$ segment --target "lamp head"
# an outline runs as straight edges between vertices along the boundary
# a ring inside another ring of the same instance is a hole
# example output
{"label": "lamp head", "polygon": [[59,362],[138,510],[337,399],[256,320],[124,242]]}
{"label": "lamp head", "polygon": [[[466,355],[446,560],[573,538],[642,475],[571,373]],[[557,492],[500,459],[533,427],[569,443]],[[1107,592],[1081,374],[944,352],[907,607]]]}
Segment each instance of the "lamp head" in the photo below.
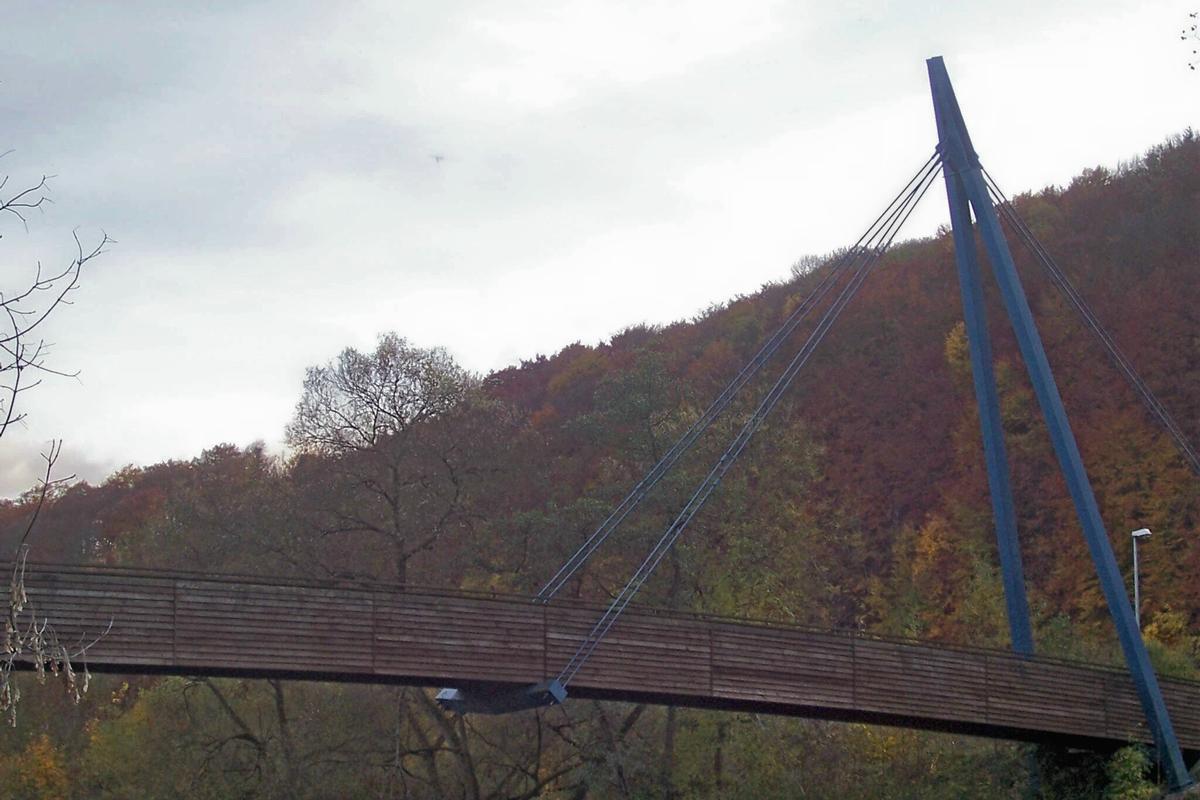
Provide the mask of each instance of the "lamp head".
{"label": "lamp head", "polygon": [[1150,536],[1152,533],[1150,529],[1146,528],[1142,528],[1137,530],[1132,531],[1131,535],[1135,538],[1140,538]]}

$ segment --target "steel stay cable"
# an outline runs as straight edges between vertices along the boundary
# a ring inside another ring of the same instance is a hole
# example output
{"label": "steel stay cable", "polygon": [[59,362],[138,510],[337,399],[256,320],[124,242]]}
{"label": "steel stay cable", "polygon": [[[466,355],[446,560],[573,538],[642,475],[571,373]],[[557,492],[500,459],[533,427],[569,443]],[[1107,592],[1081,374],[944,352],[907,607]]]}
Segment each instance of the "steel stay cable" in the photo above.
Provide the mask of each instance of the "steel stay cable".
{"label": "steel stay cable", "polygon": [[[559,680],[565,687],[582,666],[653,571],[695,513],[715,488],[750,435],[760,426],[762,403],[739,432],[732,443],[697,488],[662,536],[644,559],[628,582],[594,626],[559,676]],[[861,283],[859,279],[876,260],[872,258],[858,269],[839,297],[839,301]],[[842,304],[835,301],[822,320],[823,324],[832,312],[840,311]],[[823,325],[814,332],[813,337],[823,334],[827,327]],[[783,375],[795,374],[790,371]]]}
{"label": "steel stay cable", "polygon": [[1003,203],[1002,210],[1021,238],[1046,270],[1051,279],[1081,316],[1085,324],[1100,341],[1110,358],[1138,393],[1143,403],[1165,428],[1183,457],[1196,472],[1200,475],[1200,459],[1173,418],[1117,346],[1090,307],[1067,278],[1032,232],[1007,201],[1000,190],[988,176],[992,184],[991,189],[998,203]]}
{"label": "steel stay cable", "polygon": [[855,294],[935,179],[940,163],[922,179],[922,184],[913,190],[906,199],[907,210],[890,230],[882,245],[874,249],[867,261],[860,265],[808,338],[716,464],[708,474],[621,591],[594,625],[558,677],[560,683],[565,687],[591,655],[635,595],[695,515],[720,483],[725,474],[776,405],[850,300]]}
{"label": "steel stay cable", "polygon": [[939,155],[935,152],[914,177],[872,224],[855,245],[842,256],[818,286],[792,314],[710,406],[706,411],[645,476],[605,521],[569,559],[540,591],[536,599],[545,602],[552,598],[591,555],[607,538],[731,402],[736,393],[751,379],[802,321],[814,305],[821,300],[847,265],[861,256],[863,240],[874,241],[878,236],[877,227],[910,187]]}
{"label": "steel stay cable", "polygon": [[1114,365],[1128,380],[1146,407],[1165,429],[1180,453],[1196,473],[1200,475],[1200,457],[1169,412],[1137,372],[1130,361],[1120,350],[1092,309],[1017,212],[985,168],[984,173],[991,192],[1002,213],[1048,274],[1052,281],[1082,318],[1085,325],[1101,343]]}
{"label": "steel stay cable", "polygon": [[704,412],[634,487],[602,523],[545,584],[536,596],[535,601],[548,602],[582,566],[717,418],[732,402],[737,393],[750,381],[828,292],[849,265],[862,259],[877,242],[881,241],[914,190],[913,185],[924,181],[929,169],[941,162],[936,150],[850,249],[840,258],[809,296],[793,311],[777,331],[767,339],[756,354]]}
{"label": "steel stay cable", "polygon": [[[1124,374],[1144,401],[1172,433],[1182,436],[1177,426],[1126,357],[1120,351],[1090,307],[1053,261],[1040,243],[1019,217],[1005,207],[1005,218],[1009,220],[1022,240],[1040,261],[1054,284],[1060,289],[1083,319],[1084,323],[1102,343],[1110,357]],[[1185,441],[1178,443],[1188,451],[1192,451]],[[1189,460],[1195,453],[1188,452]]]}
{"label": "steel stay cable", "polygon": [[[536,601],[547,602],[552,599],[667,473],[695,442],[732,402],[735,396],[777,350],[785,335],[777,342],[768,341],[769,348],[762,351],[751,360],[710,406],[636,485],[629,494],[544,586],[535,597]],[[811,308],[825,296],[854,253],[849,253],[838,261],[822,281],[797,309],[800,313],[786,324],[788,335],[802,322]]]}
{"label": "steel stay cable", "polygon": [[[765,413],[773,407],[783,392],[773,392],[740,433],[733,443],[697,489],[663,536],[642,563],[633,577],[593,628],[572,659],[560,674],[559,680],[565,686],[586,661],[693,517],[720,483],[724,475],[766,417]],[[851,295],[855,292],[876,259],[872,259],[862,266],[826,318],[829,324],[822,325],[811,341],[819,341]],[[797,358],[796,367],[802,366],[813,348],[806,348],[802,358]],[[781,380],[783,384],[790,383],[797,370],[790,370]]]}

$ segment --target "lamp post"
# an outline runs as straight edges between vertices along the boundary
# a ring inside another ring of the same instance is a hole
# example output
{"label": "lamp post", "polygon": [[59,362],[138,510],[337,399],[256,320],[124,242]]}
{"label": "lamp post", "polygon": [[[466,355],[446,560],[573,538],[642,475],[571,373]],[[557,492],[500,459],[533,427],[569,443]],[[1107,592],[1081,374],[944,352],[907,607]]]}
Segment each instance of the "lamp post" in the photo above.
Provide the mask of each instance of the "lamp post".
{"label": "lamp post", "polygon": [[1137,623],[1138,630],[1140,631],[1140,591],[1138,557],[1138,539],[1150,536],[1152,532],[1147,528],[1143,528],[1132,531],[1131,535],[1133,544],[1133,563],[1134,585],[1134,603],[1135,619]]}

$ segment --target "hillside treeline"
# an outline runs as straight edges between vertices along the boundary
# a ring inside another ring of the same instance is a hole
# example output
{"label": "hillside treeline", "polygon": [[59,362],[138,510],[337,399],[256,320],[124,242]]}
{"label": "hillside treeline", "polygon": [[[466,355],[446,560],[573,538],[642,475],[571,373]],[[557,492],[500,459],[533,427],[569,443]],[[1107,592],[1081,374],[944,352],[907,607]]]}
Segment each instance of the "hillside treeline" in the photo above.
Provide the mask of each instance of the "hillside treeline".
{"label": "hillside treeline", "polygon": [[[599,346],[577,344],[483,377],[468,373],[441,349],[421,349],[393,333],[309,370],[288,431],[289,456],[272,456],[261,446],[217,445],[191,460],[124,468],[101,484],[57,487],[38,523],[30,561],[113,564],[203,571],[348,578],[534,593],[689,425],[830,268],[831,259],[808,258],[786,279],[667,327],[630,327]],[[17,727],[0,736],[0,782],[13,797],[839,797],[1141,797],[1153,773],[1139,748],[1098,756],[886,728],[589,701],[497,719],[449,718],[421,690],[261,681],[103,677],[76,707],[59,692],[26,684]],[[895,247],[865,285],[743,456],[638,599],[647,604],[984,646],[1007,647],[1007,627],[950,236],[944,233]],[[1014,204],[1193,443],[1200,438],[1200,142],[1190,130],[1116,170],[1090,169],[1066,186],[1016,197]],[[1131,529],[1149,526],[1155,535],[1140,549],[1145,632],[1160,670],[1196,677],[1200,637],[1200,482],[1033,259],[1014,241],[1014,253],[1119,560],[1129,575]],[[1040,652],[1099,661],[1119,660],[1106,607],[998,296],[987,295],[1035,636]],[[563,591],[571,596],[606,599],[619,589],[785,364],[786,354],[772,364]],[[34,494],[0,505],[0,552],[12,552],[37,499]],[[808,333],[803,325],[783,349],[790,355]]]}

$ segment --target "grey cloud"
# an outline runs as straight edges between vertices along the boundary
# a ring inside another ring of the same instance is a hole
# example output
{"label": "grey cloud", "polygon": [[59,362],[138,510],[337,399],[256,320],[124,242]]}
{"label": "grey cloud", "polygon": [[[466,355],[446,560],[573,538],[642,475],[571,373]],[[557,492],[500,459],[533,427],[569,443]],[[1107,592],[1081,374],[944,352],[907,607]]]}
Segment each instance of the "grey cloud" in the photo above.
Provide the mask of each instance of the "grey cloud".
{"label": "grey cloud", "polygon": [[[46,464],[43,453],[47,452],[48,442],[40,445],[29,442],[6,442],[4,446],[5,459],[0,464],[0,498],[14,498],[29,490],[34,489],[46,474]],[[79,450],[64,446],[52,474],[52,480],[75,476],[75,480],[86,480],[91,483],[99,483],[120,465],[111,459],[94,458]]]}
{"label": "grey cloud", "polygon": [[[595,312],[589,335],[645,317],[685,287],[696,306],[738,289],[708,279],[754,269],[754,281],[785,273],[789,262],[825,240],[766,232],[755,221],[768,217],[774,229],[849,187],[880,183],[881,157],[933,143],[932,123],[924,116],[902,130],[876,112],[900,98],[927,109],[922,58],[944,49],[953,66],[956,54],[1041,53],[1053,63],[1068,41],[1037,42],[1029,32],[1065,20],[1074,28],[1098,22],[1115,7],[1140,19],[1157,10],[1119,0],[979,6],[849,0],[763,6],[768,26],[727,47],[720,29],[712,47],[646,73],[620,67],[627,30],[566,27],[594,53],[579,55],[570,46],[548,48],[537,63],[546,76],[521,71],[544,41],[493,36],[495,24],[535,22],[534,29],[572,7],[571,3],[367,2],[76,2],[30,0],[5,7],[6,65],[0,75],[1,148],[18,151],[3,163],[4,170],[58,173],[54,207],[24,244],[6,236],[3,257],[30,264],[27,252],[58,259],[74,225],[106,229],[121,242],[86,280],[77,305],[53,329],[87,382],[87,414],[64,388],[47,386],[32,421],[45,434],[85,440],[121,462],[136,437],[140,456],[181,453],[196,440],[274,436],[286,412],[263,413],[277,428],[229,431],[238,407],[265,401],[246,396],[224,398],[224,416],[148,424],[129,412],[128,386],[146,409],[203,408],[204,398],[233,385],[263,386],[256,397],[293,397],[303,369],[347,344],[368,344],[379,326],[398,327],[432,345],[459,335],[464,348],[527,356],[581,336],[580,286],[610,282],[613,308]],[[14,472],[10,487],[29,483],[25,445],[5,441],[0,470]],[[799,154],[777,172],[772,160],[779,140],[832,144],[836,151]],[[548,77],[550,102],[530,101],[520,81]],[[651,272],[662,295],[622,310]],[[857,227],[863,209],[846,209],[853,223],[827,216],[825,230]],[[665,46],[688,26],[658,18]],[[427,298],[453,298],[444,313],[429,313]],[[831,130],[846,132],[858,152],[842,148]],[[474,366],[498,356],[460,354]],[[674,253],[687,252],[690,263],[672,263]]]}

